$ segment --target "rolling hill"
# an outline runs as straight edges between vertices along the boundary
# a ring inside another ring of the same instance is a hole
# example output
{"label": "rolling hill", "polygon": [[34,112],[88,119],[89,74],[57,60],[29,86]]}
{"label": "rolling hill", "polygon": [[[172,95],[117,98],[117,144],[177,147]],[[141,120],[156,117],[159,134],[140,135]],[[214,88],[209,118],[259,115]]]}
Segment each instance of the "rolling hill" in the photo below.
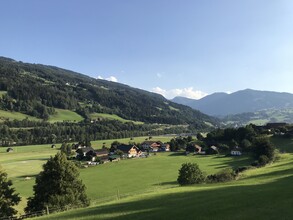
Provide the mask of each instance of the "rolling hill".
{"label": "rolling hill", "polygon": [[206,114],[216,116],[224,116],[243,113],[248,112],[254,112],[263,110],[268,109],[276,109],[293,108],[293,94],[287,93],[283,93],[268,91],[262,91],[247,89],[228,94],[224,93],[215,93],[205,97],[199,100],[188,99],[183,97],[175,97],[172,101],[177,103],[184,104],[205,113]]}
{"label": "rolling hill", "polygon": [[0,57],[0,109],[5,111],[18,112],[38,118],[48,120],[58,113],[61,109],[73,111],[87,120],[91,120],[91,115],[98,113],[110,114],[126,120],[137,121],[147,123],[170,124],[191,124],[197,128],[207,128],[209,123],[213,125],[217,124],[217,120],[198,111],[180,104],[174,103],[157,94],[134,88],[121,84],[93,78],[82,74],[56,67],[38,64],[33,64],[18,62],[10,58]]}

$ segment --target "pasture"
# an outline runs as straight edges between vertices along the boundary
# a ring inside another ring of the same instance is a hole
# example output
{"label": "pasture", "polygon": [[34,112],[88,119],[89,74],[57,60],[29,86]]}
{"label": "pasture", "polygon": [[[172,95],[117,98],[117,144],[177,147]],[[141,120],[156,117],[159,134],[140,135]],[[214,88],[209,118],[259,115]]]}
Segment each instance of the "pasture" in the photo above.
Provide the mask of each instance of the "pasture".
{"label": "pasture", "polygon": [[[87,187],[87,192],[94,205],[103,201],[110,201],[117,197],[117,191],[120,197],[126,197],[147,192],[150,192],[172,187],[177,186],[176,181],[179,169],[182,163],[187,162],[197,162],[203,170],[209,174],[228,166],[240,166],[249,163],[249,159],[244,157],[238,158],[234,158],[219,156],[186,156],[182,153],[158,153],[147,158],[133,159],[124,160],[117,162],[109,163],[80,170],[81,178]],[[6,153],[6,148],[0,148],[0,163],[4,169],[8,174],[9,178],[13,180],[14,186],[19,194],[24,198],[18,208],[21,212],[26,203],[26,198],[32,195],[32,187],[34,183],[35,176],[41,171],[42,166],[50,156],[56,154],[57,149],[52,149],[50,145],[37,145],[31,146],[14,147],[14,153]],[[111,143],[115,140],[110,140],[106,141],[98,141],[93,143],[94,148],[101,148],[103,142]],[[153,137],[154,140],[159,140],[166,141],[171,137]],[[137,142],[145,140],[145,137],[141,137],[132,139]],[[118,140],[125,143],[130,138]],[[61,145],[57,144],[57,148]]]}
{"label": "pasture", "polygon": [[117,199],[107,203],[101,203],[91,207],[42,217],[37,219],[54,219],[58,220],[73,219],[93,220],[96,219],[136,219],[140,220],[149,219],[198,219],[202,220],[219,219],[229,220],[240,219],[257,219],[261,220],[274,219],[283,219],[287,220],[292,219],[293,213],[292,207],[293,201],[293,154],[285,154],[280,161],[262,168],[246,171],[239,180],[227,183],[215,184],[204,184],[185,187],[174,186],[174,188],[162,189],[148,193],[140,194],[118,200]]}
{"label": "pasture", "polygon": [[0,110],[0,120],[3,119],[7,119],[14,120],[14,119],[18,120],[22,120],[28,118],[30,120],[41,120],[35,117],[31,116],[18,112],[8,111]]}
{"label": "pasture", "polygon": [[133,122],[135,124],[143,124],[143,122],[129,120],[122,118],[119,116],[114,114],[98,113],[93,113],[91,114],[90,115],[91,119],[94,120],[100,118],[102,118],[110,120],[117,120],[124,123],[129,122]]}
{"label": "pasture", "polygon": [[[263,168],[250,170],[243,173],[239,180],[228,183],[214,184],[205,184],[188,187],[179,187],[176,181],[181,164],[187,162],[197,162],[201,169],[208,174],[214,173],[228,166],[237,167],[250,164],[252,160],[247,157],[201,156],[186,156],[181,153],[158,153],[147,158],[132,159],[95,166],[80,170],[80,175],[87,188],[87,193],[92,202],[91,207],[48,216],[41,219],[148,219],[182,219],[182,217],[192,219],[274,219],[278,216],[288,219],[292,214],[289,206],[293,203],[293,155],[288,153],[281,156],[281,160]],[[14,153],[6,153],[6,148],[0,148],[0,163],[13,181],[15,189],[22,196],[23,200],[17,208],[21,213],[26,204],[26,198],[32,195],[32,187],[36,176],[41,170],[42,166],[50,156],[55,154],[59,150],[51,149],[51,145],[36,145],[32,146],[14,147]],[[289,152],[293,148],[291,139],[274,139],[273,141],[284,151]],[[100,148],[103,143],[110,144],[115,140],[92,141],[93,148]],[[153,140],[167,141],[168,137],[153,137]],[[130,141],[140,142],[144,141],[146,137],[139,137]],[[118,140],[123,143],[127,143],[130,139]]]}
{"label": "pasture", "polygon": [[48,121],[52,123],[57,122],[69,121],[72,122],[79,122],[83,120],[84,118],[80,115],[74,112],[69,110],[59,109],[55,108],[56,113],[54,115],[50,115],[49,119]]}

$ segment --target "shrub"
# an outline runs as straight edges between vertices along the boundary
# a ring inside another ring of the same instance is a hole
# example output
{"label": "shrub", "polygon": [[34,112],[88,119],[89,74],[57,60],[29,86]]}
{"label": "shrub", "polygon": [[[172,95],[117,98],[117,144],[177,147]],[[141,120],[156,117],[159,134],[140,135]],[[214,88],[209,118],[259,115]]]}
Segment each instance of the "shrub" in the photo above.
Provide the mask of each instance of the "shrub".
{"label": "shrub", "polygon": [[264,166],[270,162],[270,159],[265,155],[261,155],[258,160],[258,165],[260,166]]}
{"label": "shrub", "polygon": [[200,170],[199,166],[195,163],[184,163],[179,171],[179,175],[177,180],[180,185],[186,185],[202,183],[205,181],[205,177],[204,173]]}
{"label": "shrub", "polygon": [[237,176],[235,172],[232,168],[227,168],[223,170],[222,170],[219,172],[215,174],[207,176],[207,182],[211,183],[226,182],[234,180],[236,177]]}
{"label": "shrub", "polygon": [[235,171],[236,174],[238,174],[245,171],[253,168],[253,166],[244,166],[242,167],[238,167]]}

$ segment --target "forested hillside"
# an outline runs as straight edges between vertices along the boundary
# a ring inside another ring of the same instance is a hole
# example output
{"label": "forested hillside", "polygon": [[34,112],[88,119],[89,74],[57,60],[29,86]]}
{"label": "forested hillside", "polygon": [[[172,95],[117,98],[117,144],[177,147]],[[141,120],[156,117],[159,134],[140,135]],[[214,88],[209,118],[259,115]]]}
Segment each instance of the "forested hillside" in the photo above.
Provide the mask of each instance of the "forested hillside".
{"label": "forested hillside", "polygon": [[[218,123],[217,120],[189,107],[171,102],[160,95],[127,86],[122,84],[96,79],[74,72],[56,67],[36,64],[21,63],[8,58],[0,57],[0,123],[2,120],[2,141],[4,137],[11,140],[17,140],[21,139],[21,143],[29,144],[38,139],[43,139],[37,143],[50,143],[49,133],[60,134],[57,139],[59,141],[66,138],[76,140],[88,136],[89,139],[114,138],[118,135],[122,137],[129,136],[137,134],[140,135],[153,132],[157,134],[169,132],[184,132],[198,130],[205,130]],[[16,113],[22,113],[22,117],[26,115],[35,120],[32,126],[24,131],[19,129],[9,130],[10,127],[22,128],[23,125],[27,123],[27,119],[23,120],[18,126],[16,122],[12,123],[6,120],[11,119],[10,115]],[[66,114],[65,109],[72,113],[78,120],[73,119],[74,125],[67,121],[62,121],[56,125],[49,126],[48,122],[58,121],[56,114]],[[102,114],[106,115],[109,114],[126,121],[128,126],[125,127],[125,123],[106,119],[103,117],[93,117]],[[30,133],[25,136],[30,136],[31,141],[23,139],[24,135],[19,133]],[[98,125],[104,129],[92,128]],[[132,121],[139,122],[142,124],[133,124]],[[161,124],[170,125],[162,128]],[[64,133],[56,131],[61,129]],[[82,117],[83,121],[79,122]],[[121,134],[122,130],[125,134]],[[113,133],[117,132],[114,136]]]}

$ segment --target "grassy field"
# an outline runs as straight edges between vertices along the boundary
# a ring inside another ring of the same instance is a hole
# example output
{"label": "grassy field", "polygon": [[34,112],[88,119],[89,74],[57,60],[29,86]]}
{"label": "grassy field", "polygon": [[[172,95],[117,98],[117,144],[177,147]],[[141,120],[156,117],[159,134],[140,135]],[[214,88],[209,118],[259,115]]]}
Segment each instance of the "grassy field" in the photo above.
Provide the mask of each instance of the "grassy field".
{"label": "grassy field", "polygon": [[13,184],[16,190],[21,196],[22,200],[17,208],[21,213],[26,205],[26,198],[32,195],[33,191],[31,190],[35,180],[35,176],[41,171],[43,165],[47,160],[51,156],[56,154],[57,150],[55,149],[51,149],[51,145],[35,145],[33,146],[29,146],[13,147],[14,152],[10,153],[6,153],[6,148],[0,148],[0,163],[3,169],[8,173],[8,177],[13,181]]}
{"label": "grassy field", "polygon": [[14,119],[18,120],[22,120],[28,118],[30,120],[39,120],[41,119],[24,114],[18,112],[14,112],[8,111],[0,110],[0,120],[1,118],[4,119],[9,119],[14,120]]}
{"label": "grassy field", "polygon": [[[51,149],[51,145],[39,145],[25,146],[13,147],[14,151],[13,153],[7,153],[4,147],[0,148],[0,163],[4,170],[8,173],[8,177],[12,180],[17,192],[19,192],[23,200],[17,208],[22,214],[23,209],[26,205],[26,198],[32,195],[32,187],[35,181],[35,177],[41,170],[43,165],[47,160],[47,159],[56,154],[61,146],[61,144],[56,144],[56,149]],[[117,139],[113,140],[93,141],[92,144],[93,148],[97,149],[102,148],[104,142],[106,147],[110,147],[111,143]],[[127,144],[129,141],[142,142],[148,137],[136,137],[131,140],[130,138],[118,139],[119,142]],[[87,175],[83,175],[83,172],[88,170],[81,170],[82,175],[88,180],[88,184],[90,185],[89,190],[95,191],[91,186],[94,187],[90,181],[91,176],[95,174],[93,172],[89,172],[89,178],[87,178]],[[169,141],[171,137],[166,137],[161,136],[157,137],[153,137],[153,140],[160,140],[164,142]]]}
{"label": "grassy field", "polygon": [[150,193],[140,194],[126,198],[96,205],[89,208],[71,211],[40,218],[41,219],[86,219],[90,220],[99,219],[194,219],[203,219],[207,220],[214,219],[266,219],[264,220],[273,219],[292,219],[293,213],[292,207],[293,201],[293,155],[287,154],[282,156],[282,160],[272,165],[266,167],[245,172],[240,180],[222,184],[205,184],[187,187],[177,187],[159,190]]}
{"label": "grassy field", "polygon": [[[90,208],[61,213],[42,218],[47,219],[196,219],[289,219],[293,214],[290,207],[293,203],[293,154],[283,154],[281,160],[264,168],[251,170],[244,173],[239,180],[223,184],[206,184],[189,187],[179,187],[176,181],[181,164],[185,162],[196,162],[205,173],[210,174],[229,166],[235,167],[249,164],[251,159],[244,157],[204,156],[185,156],[181,153],[168,153],[158,153],[148,158],[125,160],[101,165],[80,170],[82,179],[87,187],[87,193],[93,203]],[[25,207],[27,197],[32,196],[32,187],[34,183],[35,176],[41,169],[42,164],[52,155],[56,153],[57,149],[51,149],[51,145],[35,145],[37,146],[14,147],[14,153],[6,153],[4,148],[0,148],[0,163],[13,181],[15,188],[24,199],[18,207],[20,211]],[[282,151],[293,152],[293,140],[272,138]],[[111,144],[114,140],[92,142],[93,146],[101,147],[102,143]],[[153,137],[153,140],[167,141],[167,137]],[[131,141],[142,142],[146,137],[139,137]],[[131,139],[118,140],[125,143]]]}
{"label": "grassy field", "polygon": [[94,113],[90,114],[91,119],[104,118],[110,120],[116,120],[120,121],[124,123],[129,122],[133,122],[135,124],[143,124],[143,122],[134,121],[130,120],[127,120],[122,118],[117,115],[112,114],[98,113]]}
{"label": "grassy field", "polygon": [[84,118],[78,114],[74,112],[69,110],[59,109],[55,108],[56,114],[50,116],[48,121],[52,123],[57,122],[69,121],[78,122],[83,120]]}

